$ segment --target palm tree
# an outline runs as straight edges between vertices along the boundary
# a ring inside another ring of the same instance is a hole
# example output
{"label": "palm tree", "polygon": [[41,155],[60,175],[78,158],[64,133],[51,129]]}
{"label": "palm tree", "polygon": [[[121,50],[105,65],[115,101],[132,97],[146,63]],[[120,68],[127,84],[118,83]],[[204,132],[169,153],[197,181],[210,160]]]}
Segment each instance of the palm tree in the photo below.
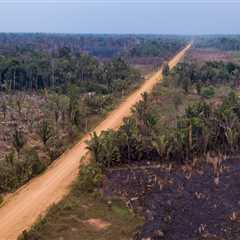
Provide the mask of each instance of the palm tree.
{"label": "palm tree", "polygon": [[[139,132],[137,126],[137,124],[134,118],[126,118],[128,119],[124,119],[124,122],[120,129],[120,136],[123,136],[123,140],[122,141],[127,147],[127,159],[128,163],[130,163],[133,157],[137,157],[132,155],[134,155],[134,148],[136,148],[136,146],[135,146],[138,139]],[[121,155],[124,155],[124,153],[121,153]]]}
{"label": "palm tree", "polygon": [[87,149],[91,152],[94,159],[98,164],[100,161],[100,154],[102,150],[102,145],[100,137],[98,136],[96,132],[93,132],[91,135],[91,139],[88,141],[86,141],[87,145]]}
{"label": "palm tree", "polygon": [[165,157],[165,160],[167,160],[169,156],[168,157],[169,153],[168,151],[169,145],[169,140],[167,136],[168,135],[163,134],[159,136],[157,136],[157,137],[153,139],[152,144],[153,148],[157,151],[158,154],[160,159],[163,160]]}

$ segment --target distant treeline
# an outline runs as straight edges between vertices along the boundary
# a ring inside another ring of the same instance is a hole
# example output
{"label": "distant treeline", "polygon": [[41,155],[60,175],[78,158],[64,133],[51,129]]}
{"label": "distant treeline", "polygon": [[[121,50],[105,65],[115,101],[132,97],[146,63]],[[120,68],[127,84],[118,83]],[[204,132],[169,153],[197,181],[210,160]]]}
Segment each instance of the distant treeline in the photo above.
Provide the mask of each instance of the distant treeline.
{"label": "distant treeline", "polygon": [[240,49],[240,35],[233,35],[219,36],[215,35],[217,36],[210,36],[200,37],[196,38],[195,43],[197,47],[204,48],[214,48],[226,51],[239,51]]}
{"label": "distant treeline", "polygon": [[94,56],[101,57],[112,57],[117,55],[125,49],[130,48],[136,44],[136,37],[128,35],[91,35],[69,34],[54,34],[32,33],[19,34],[13,33],[0,33],[0,54],[8,55],[12,55],[32,52],[38,51],[52,53],[58,52],[62,48],[69,48],[73,53],[86,52]]}
{"label": "distant treeline", "polygon": [[[84,52],[97,57],[103,58],[107,58],[121,55],[125,55],[132,49],[131,55],[140,54],[146,56],[152,55],[153,56],[161,54],[165,54],[167,49],[171,51],[175,44],[186,41],[186,38],[182,37],[162,35],[118,35],[74,34],[57,34],[27,33],[23,34],[9,33],[0,33],[0,54],[7,55],[21,55],[22,53],[39,51],[43,52],[54,53],[58,52],[62,48],[69,48],[74,53]],[[143,52],[139,54],[140,48],[144,48]]]}

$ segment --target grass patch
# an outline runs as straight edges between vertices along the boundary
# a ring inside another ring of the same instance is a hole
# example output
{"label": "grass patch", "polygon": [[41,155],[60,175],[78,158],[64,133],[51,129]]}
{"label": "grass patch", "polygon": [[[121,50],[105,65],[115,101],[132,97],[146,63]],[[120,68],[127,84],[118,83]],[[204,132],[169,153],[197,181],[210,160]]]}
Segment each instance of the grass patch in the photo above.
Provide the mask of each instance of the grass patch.
{"label": "grass patch", "polygon": [[199,101],[201,97],[195,93],[191,92],[189,94],[185,94],[183,90],[182,89],[173,87],[171,84],[166,84],[164,81],[164,84],[159,84],[155,87],[153,93],[150,95],[152,96],[151,107],[154,111],[158,117],[157,117],[160,121],[158,122],[159,126],[160,129],[162,127],[161,126],[165,124],[169,125],[174,124],[178,116],[181,116],[184,112],[187,106],[188,106]]}
{"label": "grass patch", "polygon": [[[102,182],[99,171],[94,171],[94,166],[90,165],[85,167],[86,170],[81,169],[82,175],[85,177],[80,177],[73,187],[71,193],[63,200],[50,208],[47,214],[44,218],[40,218],[38,222],[34,225],[30,231],[22,234],[18,239],[25,240],[51,240],[55,239],[68,240],[118,240],[127,240],[132,238],[137,228],[143,224],[143,219],[132,212],[127,208],[124,202],[118,199],[113,199],[110,201],[104,198],[98,185]],[[108,225],[106,228],[101,229],[88,223],[96,219]],[[85,180],[88,181],[87,173],[94,179],[90,185],[86,185]]]}

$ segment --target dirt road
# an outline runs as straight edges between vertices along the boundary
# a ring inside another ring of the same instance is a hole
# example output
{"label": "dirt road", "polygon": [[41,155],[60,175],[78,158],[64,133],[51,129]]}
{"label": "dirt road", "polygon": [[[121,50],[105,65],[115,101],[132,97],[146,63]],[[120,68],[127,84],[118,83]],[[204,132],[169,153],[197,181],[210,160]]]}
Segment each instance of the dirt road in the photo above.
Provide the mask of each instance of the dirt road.
{"label": "dirt road", "polygon": [[[85,141],[90,138],[88,134],[77,144],[71,149],[65,153],[56,161],[49,168],[45,173],[40,176],[35,178],[16,192],[16,193],[11,196],[0,210],[0,240],[14,240],[21,234],[23,230],[28,228],[35,222],[39,215],[44,213],[50,205],[59,201],[68,191],[70,185],[76,177],[78,173],[79,165],[84,163],[79,160],[87,153]],[[131,112],[131,107],[139,101],[143,92],[150,92],[156,83],[160,81],[162,77],[161,69],[159,70],[138,89],[128,97],[113,111],[96,127],[95,131],[99,134],[103,130],[118,128],[121,124],[124,117],[129,116]],[[172,68],[179,62],[191,45],[189,45],[177,54],[169,63],[170,68]]]}

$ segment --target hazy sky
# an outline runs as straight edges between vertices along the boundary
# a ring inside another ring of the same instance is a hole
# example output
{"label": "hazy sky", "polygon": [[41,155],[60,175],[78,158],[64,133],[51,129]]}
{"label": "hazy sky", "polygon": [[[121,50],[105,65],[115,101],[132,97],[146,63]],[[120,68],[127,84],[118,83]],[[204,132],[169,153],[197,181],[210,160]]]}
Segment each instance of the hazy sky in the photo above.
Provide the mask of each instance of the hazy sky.
{"label": "hazy sky", "polygon": [[240,33],[240,0],[155,0],[58,0],[0,0],[0,32],[51,32],[74,33],[154,33],[187,34],[193,34],[234,33]]}

